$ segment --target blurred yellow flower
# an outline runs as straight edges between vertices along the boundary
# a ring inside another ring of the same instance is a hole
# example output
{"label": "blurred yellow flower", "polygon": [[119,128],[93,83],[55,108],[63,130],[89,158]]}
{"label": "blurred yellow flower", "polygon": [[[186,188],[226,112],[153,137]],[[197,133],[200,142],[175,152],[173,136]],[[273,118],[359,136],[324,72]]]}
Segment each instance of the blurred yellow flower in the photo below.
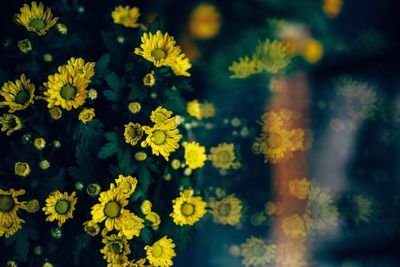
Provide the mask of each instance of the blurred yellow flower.
{"label": "blurred yellow flower", "polygon": [[31,170],[29,164],[24,162],[16,162],[14,166],[14,169],[15,175],[23,177],[25,177],[30,174]]}
{"label": "blurred yellow flower", "polygon": [[246,266],[264,266],[272,262],[275,258],[276,250],[276,246],[272,244],[268,244],[263,240],[259,238],[253,237],[249,237],[245,243],[241,244],[241,256],[243,257],[242,264]]}
{"label": "blurred yellow flower", "polygon": [[211,209],[210,212],[213,216],[213,220],[218,223],[226,225],[237,225],[240,221],[242,217],[242,210],[243,206],[241,200],[234,196],[235,195],[231,195],[223,198],[221,200],[217,200],[213,198],[209,198],[208,205]]}
{"label": "blurred yellow flower", "polygon": [[64,35],[68,33],[68,29],[67,26],[61,23],[57,23],[56,26],[57,30],[62,34]]}
{"label": "blurred yellow flower", "polygon": [[274,74],[283,71],[291,62],[292,55],[288,52],[284,44],[278,41],[270,41],[268,38],[264,41],[259,43],[255,50],[253,54],[253,59],[256,63],[256,68],[257,72],[261,71],[265,71]]}
{"label": "blurred yellow flower", "polygon": [[197,142],[194,141],[190,143],[184,142],[183,141],[184,150],[185,148],[184,156],[186,164],[192,169],[195,169],[200,168],[204,166],[204,162],[206,161],[207,157],[205,153],[205,148],[204,146],[200,146]]}
{"label": "blurred yellow flower", "polygon": [[114,10],[111,15],[113,19],[115,24],[120,24],[126,27],[135,28],[139,27],[139,25],[137,22],[139,18],[140,15],[139,8],[126,6],[125,7],[121,6],[117,6]]}
{"label": "blurred yellow flower", "polygon": [[293,179],[289,181],[289,191],[292,195],[301,200],[302,200],[306,199],[309,193],[310,187],[310,183],[307,178],[302,178],[304,179]]}
{"label": "blurred yellow flower", "polygon": [[156,84],[155,83],[154,71],[149,72],[151,73],[147,73],[143,79],[143,84],[148,87],[152,87]]}
{"label": "blurred yellow flower", "polygon": [[324,12],[328,17],[333,18],[337,17],[340,13],[342,9],[342,0],[323,0],[323,10]]}
{"label": "blurred yellow flower", "polygon": [[212,161],[212,165],[217,168],[223,170],[227,170],[233,167],[236,157],[234,151],[234,144],[221,143],[216,147],[212,147],[210,150],[211,154],[208,155],[208,159]]}
{"label": "blurred yellow flower", "polygon": [[302,51],[303,56],[306,61],[312,64],[314,64],[320,61],[323,55],[324,51],[323,45],[318,40],[311,38],[306,41],[306,42],[304,47]]}
{"label": "blurred yellow flower", "polygon": [[200,39],[210,39],[215,37],[219,32],[221,24],[220,19],[220,13],[213,4],[203,3],[197,6],[192,12],[190,16],[188,25],[189,33],[193,38]]}
{"label": "blurred yellow flower", "polygon": [[239,61],[234,61],[228,69],[234,73],[229,78],[244,79],[254,74],[258,73],[258,71],[256,68],[256,61],[252,59],[251,59],[247,56],[243,57],[239,57]]}
{"label": "blurred yellow flower", "polygon": [[306,236],[306,232],[305,225],[304,221],[300,215],[296,213],[284,219],[283,220],[281,225],[283,232],[285,235],[294,239],[298,239],[305,238]]}
{"label": "blurred yellow flower", "polygon": [[138,102],[131,102],[128,104],[128,108],[131,113],[134,114],[138,113],[141,109],[141,104]]}

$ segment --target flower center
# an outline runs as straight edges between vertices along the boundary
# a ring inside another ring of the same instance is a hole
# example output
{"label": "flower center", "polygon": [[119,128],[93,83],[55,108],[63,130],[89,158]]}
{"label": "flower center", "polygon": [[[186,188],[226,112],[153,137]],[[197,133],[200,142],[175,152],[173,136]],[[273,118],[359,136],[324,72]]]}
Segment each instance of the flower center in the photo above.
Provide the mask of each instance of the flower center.
{"label": "flower center", "polygon": [[29,26],[35,29],[35,31],[39,31],[43,29],[45,27],[45,23],[42,19],[36,18],[35,18],[30,21]]}
{"label": "flower center", "polygon": [[271,133],[268,137],[267,142],[269,146],[269,147],[274,148],[275,148],[279,147],[282,143],[283,140],[282,139],[281,135],[275,133]]}
{"label": "flower center", "polygon": [[0,212],[7,212],[11,210],[15,205],[14,199],[11,196],[7,195],[0,195]]}
{"label": "flower center", "polygon": [[65,200],[59,200],[55,205],[55,209],[57,213],[62,215],[67,213],[69,210],[70,205],[69,201]]}
{"label": "flower center", "polygon": [[121,209],[121,205],[118,202],[114,201],[110,201],[105,205],[104,212],[107,217],[111,218],[115,218],[119,216],[120,214]]}
{"label": "flower center", "polygon": [[159,61],[165,58],[166,56],[165,50],[164,52],[162,49],[156,48],[158,49],[154,49],[151,53],[154,58],[158,61]]}
{"label": "flower center", "polygon": [[162,246],[158,245],[159,244],[154,244],[152,248],[152,255],[157,258],[158,257],[160,257],[162,255],[163,251],[163,250]]}
{"label": "flower center", "polygon": [[128,130],[128,135],[133,139],[138,138],[136,137],[140,136],[141,131],[140,128],[139,128],[132,126],[133,127],[129,127]]}
{"label": "flower center", "polygon": [[123,250],[123,244],[119,241],[114,241],[111,245],[112,251],[117,254],[122,254]]}
{"label": "flower center", "polygon": [[14,99],[15,103],[23,105],[24,104],[28,101],[30,96],[28,91],[24,89],[21,90],[16,94]]}
{"label": "flower center", "polygon": [[60,93],[63,99],[64,98],[66,100],[70,100],[74,99],[77,93],[77,92],[76,88],[68,84],[65,84],[61,89]]}
{"label": "flower center", "polygon": [[193,163],[197,161],[198,159],[198,153],[196,151],[192,150],[191,152],[190,150],[187,154],[187,161]]}
{"label": "flower center", "polygon": [[220,162],[225,162],[223,163],[230,162],[231,158],[229,152],[225,151],[222,151],[218,153],[218,158]]}
{"label": "flower center", "polygon": [[256,257],[260,257],[264,255],[265,251],[264,245],[260,244],[255,244],[252,248],[251,250],[254,256],[255,255]]}
{"label": "flower center", "polygon": [[185,202],[186,203],[183,203],[181,207],[181,211],[184,216],[190,216],[194,214],[195,212],[195,206],[193,204]]}
{"label": "flower center", "polygon": [[157,131],[154,131],[152,136],[152,140],[156,145],[160,145],[163,144],[166,138],[166,135],[164,131],[160,130],[155,130]]}
{"label": "flower center", "polygon": [[231,205],[229,204],[222,204],[220,205],[218,210],[220,215],[225,217],[229,215],[231,211]]}

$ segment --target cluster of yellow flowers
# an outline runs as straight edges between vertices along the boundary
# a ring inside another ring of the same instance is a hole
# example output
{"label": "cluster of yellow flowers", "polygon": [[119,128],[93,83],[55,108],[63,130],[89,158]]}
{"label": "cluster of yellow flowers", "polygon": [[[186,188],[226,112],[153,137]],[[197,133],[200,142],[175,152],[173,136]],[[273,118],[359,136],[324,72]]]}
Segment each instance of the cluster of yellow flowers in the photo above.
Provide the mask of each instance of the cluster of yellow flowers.
{"label": "cluster of yellow flowers", "polygon": [[306,149],[305,138],[304,139],[305,131],[302,129],[290,129],[291,121],[291,112],[287,110],[281,110],[278,112],[272,111],[265,113],[262,117],[261,126],[262,124],[262,131],[259,137],[257,137],[253,145],[253,152],[257,154],[263,154],[266,162],[269,161],[274,163],[292,156],[293,152]]}

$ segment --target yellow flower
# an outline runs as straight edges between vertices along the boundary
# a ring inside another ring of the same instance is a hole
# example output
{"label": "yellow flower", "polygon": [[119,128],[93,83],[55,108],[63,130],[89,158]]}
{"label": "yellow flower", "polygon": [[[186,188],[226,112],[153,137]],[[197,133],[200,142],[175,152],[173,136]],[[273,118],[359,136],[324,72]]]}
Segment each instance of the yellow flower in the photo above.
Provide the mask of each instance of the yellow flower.
{"label": "yellow flower", "polygon": [[26,78],[25,74],[21,74],[20,79],[18,79],[14,82],[9,81],[4,83],[0,91],[0,94],[5,100],[0,102],[0,108],[7,107],[9,108],[9,112],[12,113],[16,111],[26,109],[29,105],[34,103],[34,96],[35,88],[34,84],[30,82],[30,80]]}
{"label": "yellow flower", "polygon": [[213,166],[222,170],[227,170],[233,167],[234,162],[236,158],[234,151],[234,146],[235,145],[231,144],[221,143],[223,144],[220,144],[216,147],[212,147],[210,150],[211,154],[207,158],[212,161]]}
{"label": "yellow flower", "polygon": [[50,164],[48,160],[41,160],[39,163],[39,165],[40,169],[45,170],[49,168],[50,166]]}
{"label": "yellow flower", "polygon": [[17,210],[21,209],[27,210],[26,202],[22,201],[22,202],[18,200],[18,197],[25,194],[25,190],[16,190],[12,188],[7,191],[0,189],[0,227],[6,224],[10,225],[9,224],[18,219]]}
{"label": "yellow flower", "polygon": [[35,212],[39,211],[40,207],[39,202],[37,199],[33,199],[33,200],[27,202],[26,205],[26,210],[30,213],[37,213]]}
{"label": "yellow flower", "polygon": [[62,34],[64,35],[67,34],[68,30],[67,26],[61,23],[57,23],[56,26],[57,30]]}
{"label": "yellow flower", "polygon": [[145,215],[145,219],[153,223],[152,226],[154,230],[157,230],[159,225],[161,222],[160,216],[156,213],[151,210],[152,209],[152,205],[150,201],[149,200],[145,200],[142,204],[141,206],[141,210],[144,215]]}
{"label": "yellow flower", "polygon": [[197,99],[187,102],[186,109],[189,115],[197,119],[202,119],[201,109],[201,105]]}
{"label": "yellow flower", "polygon": [[265,71],[273,74],[283,70],[291,63],[291,55],[287,51],[284,45],[277,41],[271,41],[267,39],[263,42],[260,42],[255,51],[253,55],[253,59],[256,63],[256,71]]}
{"label": "yellow flower", "polygon": [[342,7],[342,0],[323,0],[323,10],[326,15],[331,18],[335,18],[336,17],[340,14]]}
{"label": "yellow flower", "polygon": [[146,74],[144,78],[143,79],[143,84],[148,87],[152,87],[156,84],[155,83],[154,71],[149,72],[151,73]]}
{"label": "yellow flower", "polygon": [[91,236],[95,236],[99,234],[100,230],[100,228],[98,224],[90,220],[88,221],[86,221],[83,223],[84,227],[84,231]]}
{"label": "yellow flower", "polygon": [[122,190],[123,191],[121,192],[129,197],[133,194],[136,188],[137,184],[137,179],[132,177],[133,176],[127,176],[119,175],[119,176],[115,181],[116,185],[118,189]]}
{"label": "yellow flower", "polygon": [[305,178],[301,179],[293,179],[289,181],[289,191],[292,195],[301,200],[302,200],[306,199],[309,193],[310,186],[310,182]]}
{"label": "yellow flower", "polygon": [[192,66],[189,60],[189,58],[187,58],[185,54],[183,54],[183,53],[179,55],[171,66],[170,66],[175,75],[180,76],[190,77],[191,75],[188,71]]}
{"label": "yellow flower", "polygon": [[49,216],[45,220],[51,222],[57,220],[58,222],[58,226],[60,227],[64,224],[66,220],[73,217],[73,213],[75,209],[75,206],[77,202],[76,193],[72,192],[70,196],[67,192],[61,193],[59,190],[50,194],[46,200],[46,206],[41,209]]}
{"label": "yellow flower", "polygon": [[204,146],[200,146],[197,142],[194,141],[190,143],[184,142],[183,141],[183,145],[185,150],[184,156],[186,164],[192,169],[200,168],[204,166],[204,162],[205,162],[207,158],[205,152],[206,151]]}
{"label": "yellow flower", "polygon": [[181,163],[180,160],[176,159],[174,159],[173,161],[172,159],[171,166],[172,168],[176,170],[180,168],[181,167]]}
{"label": "yellow flower", "polygon": [[172,121],[174,121],[175,116],[171,118],[171,117],[173,113],[170,111],[160,106],[159,106],[151,113],[150,118],[151,121],[156,124],[167,124]]}
{"label": "yellow flower", "polygon": [[151,62],[157,67],[166,66],[170,66],[174,65],[177,59],[181,52],[180,46],[176,46],[176,43],[173,37],[168,35],[168,33],[162,34],[161,31],[157,31],[156,34],[148,33],[144,33],[141,39],[141,43],[140,48],[135,48],[135,54],[141,56],[147,60]]}
{"label": "yellow flower", "polygon": [[218,201],[213,198],[210,198],[208,204],[211,209],[210,212],[213,216],[213,220],[218,223],[226,225],[235,225],[239,223],[241,219],[242,215],[242,202],[238,198],[233,195],[230,195]]}
{"label": "yellow flower", "polygon": [[43,149],[46,145],[46,140],[43,138],[35,138],[34,141],[34,147],[38,150],[39,150]]}
{"label": "yellow flower", "polygon": [[200,106],[201,117],[203,118],[207,118],[214,117],[215,115],[215,107],[213,103],[205,102],[203,102]]}
{"label": "yellow flower", "polygon": [[60,67],[65,67],[68,71],[72,73],[76,72],[76,74],[84,78],[85,80],[90,81],[90,80],[94,75],[94,71],[95,63],[93,62],[85,62],[85,60],[81,58],[77,58],[71,57],[67,62],[67,64]]}
{"label": "yellow flower", "polygon": [[22,123],[20,119],[16,115],[10,114],[3,114],[0,118],[0,123],[2,127],[1,130],[2,132],[6,132],[7,136],[10,136],[13,132],[21,129],[22,127]]}
{"label": "yellow flower", "polygon": [[19,41],[18,42],[18,48],[19,48],[21,52],[25,53],[29,53],[32,49],[32,47],[31,43],[29,39],[24,39]]}
{"label": "yellow flower", "polygon": [[92,183],[87,186],[86,191],[88,195],[93,197],[98,195],[101,191],[101,187],[97,184],[96,183]]}
{"label": "yellow flower", "polygon": [[62,110],[58,107],[55,106],[55,107],[50,108],[49,111],[50,116],[53,120],[57,120],[61,118],[62,116]]}
{"label": "yellow flower", "polygon": [[124,210],[124,208],[128,203],[128,195],[124,194],[119,188],[116,188],[114,184],[111,184],[109,190],[100,193],[100,195],[98,199],[100,203],[94,205],[91,209],[92,220],[97,223],[105,222],[106,229],[111,232],[113,229],[120,230],[122,226],[123,214],[128,211]]}
{"label": "yellow flower", "polygon": [[15,17],[17,23],[25,27],[28,31],[33,32],[40,36],[45,35],[49,29],[55,25],[58,19],[57,17],[53,18],[53,15],[50,8],[48,7],[44,11],[44,6],[42,2],[39,3],[39,6],[34,0],[30,6],[25,3],[21,9],[20,7],[20,14],[16,14]]}
{"label": "yellow flower", "polygon": [[18,217],[17,216],[14,220],[6,222],[0,225],[0,237],[4,235],[7,239],[8,238],[15,234],[18,230],[22,229],[22,224],[26,222],[22,219]]}
{"label": "yellow flower", "polygon": [[79,115],[78,119],[84,123],[85,124],[91,121],[92,121],[95,116],[94,108],[84,108],[79,114]]}
{"label": "yellow flower", "polygon": [[104,248],[101,249],[100,252],[105,255],[103,257],[108,263],[112,263],[119,264],[124,263],[128,261],[128,257],[127,257],[131,252],[129,245],[126,238],[124,237],[113,234],[109,236],[103,236],[102,243],[104,244]]}
{"label": "yellow flower", "polygon": [[289,237],[294,239],[298,239],[305,238],[306,236],[305,222],[304,221],[300,215],[297,213],[283,219],[281,226],[284,234]]}
{"label": "yellow flower", "polygon": [[44,94],[48,103],[48,108],[51,108],[55,106],[60,106],[66,110],[77,109],[85,103],[87,96],[87,92],[86,88],[88,87],[90,80],[86,79],[81,75],[78,74],[78,71],[71,72],[64,66],[59,67],[59,72],[48,76],[48,81],[44,83],[46,90]]}
{"label": "yellow flower", "polygon": [[220,14],[214,5],[205,3],[198,5],[192,12],[189,19],[189,24],[188,26],[190,35],[195,38],[199,39],[203,39],[203,40],[212,38],[216,36],[219,32],[220,28]]}
{"label": "yellow flower", "polygon": [[318,40],[311,38],[309,39],[308,39],[302,52],[302,54],[305,60],[310,63],[313,64],[317,63],[322,58],[324,50],[323,46]]}
{"label": "yellow flower", "polygon": [[138,113],[141,109],[141,104],[138,102],[131,102],[128,104],[128,108],[131,113],[134,114]]}
{"label": "yellow flower", "polygon": [[241,57],[238,62],[234,61],[230,67],[228,68],[233,74],[229,77],[231,78],[244,79],[258,72],[256,68],[256,61],[252,59],[251,59],[247,56],[243,57]]}
{"label": "yellow flower", "polygon": [[139,27],[139,25],[137,22],[140,15],[139,8],[126,6],[125,7],[121,6],[117,6],[114,10],[111,15],[113,19],[115,24],[120,24],[126,27],[135,28]]}
{"label": "yellow flower", "polygon": [[170,215],[173,219],[174,223],[180,226],[187,225],[192,225],[202,218],[206,213],[206,207],[207,203],[203,201],[202,197],[198,196],[194,197],[193,194],[193,190],[187,189],[180,193],[180,197],[173,200],[173,211]]}
{"label": "yellow flower", "polygon": [[174,251],[175,245],[172,239],[168,238],[165,235],[164,237],[157,241],[151,246],[147,245],[144,248],[146,252],[147,258],[150,264],[154,266],[163,267],[173,266],[172,258],[176,256],[175,249]]}
{"label": "yellow flower", "polygon": [[133,146],[137,144],[139,142],[143,135],[143,131],[142,126],[138,123],[129,122],[129,123],[124,126],[125,128],[124,132],[125,142],[132,145]]}
{"label": "yellow flower", "polygon": [[98,94],[96,90],[92,88],[88,90],[88,98],[91,100],[95,100],[97,98]]}
{"label": "yellow flower", "polygon": [[146,160],[147,156],[148,155],[144,152],[136,152],[134,156],[137,161],[142,161]]}
{"label": "yellow flower", "polygon": [[275,258],[276,250],[276,246],[272,244],[268,244],[263,240],[259,238],[253,237],[249,237],[245,243],[241,244],[241,254],[243,257],[242,263],[246,266],[264,266],[272,262]]}
{"label": "yellow flower", "polygon": [[140,234],[141,229],[144,228],[144,223],[143,225],[144,220],[133,213],[128,211],[127,211],[123,213],[121,221],[121,228],[118,234],[119,236],[123,236],[127,238],[125,239],[131,240],[134,236],[138,237]]}
{"label": "yellow flower", "polygon": [[25,177],[30,174],[31,170],[29,164],[24,162],[16,162],[14,166],[14,169],[15,175],[23,177]]}

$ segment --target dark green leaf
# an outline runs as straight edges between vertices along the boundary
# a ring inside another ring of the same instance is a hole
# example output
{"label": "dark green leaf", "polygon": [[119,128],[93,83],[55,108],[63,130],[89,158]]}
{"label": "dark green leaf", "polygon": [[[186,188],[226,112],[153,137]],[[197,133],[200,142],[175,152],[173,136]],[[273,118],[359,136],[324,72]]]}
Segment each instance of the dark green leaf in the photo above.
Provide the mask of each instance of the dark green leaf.
{"label": "dark green leaf", "polygon": [[150,244],[151,242],[152,234],[149,229],[148,229],[145,227],[141,229],[140,235],[141,237],[146,244]]}
{"label": "dark green leaf", "polygon": [[114,155],[118,150],[118,142],[116,133],[112,132],[108,132],[105,134],[105,138],[110,142],[107,143],[103,146],[98,154],[98,157],[102,159],[105,159],[110,157]]}
{"label": "dark green leaf", "polygon": [[107,68],[108,65],[110,61],[110,54],[108,53],[103,55],[102,55],[100,59],[97,62],[95,68],[95,72],[96,76],[101,77],[105,75]]}
{"label": "dark green leaf", "polygon": [[123,86],[120,80],[117,75],[113,72],[112,72],[106,76],[105,79],[108,85],[110,86],[111,90],[106,90],[103,92],[107,99],[108,99],[113,102],[118,102],[120,98],[120,91],[122,90]]}

